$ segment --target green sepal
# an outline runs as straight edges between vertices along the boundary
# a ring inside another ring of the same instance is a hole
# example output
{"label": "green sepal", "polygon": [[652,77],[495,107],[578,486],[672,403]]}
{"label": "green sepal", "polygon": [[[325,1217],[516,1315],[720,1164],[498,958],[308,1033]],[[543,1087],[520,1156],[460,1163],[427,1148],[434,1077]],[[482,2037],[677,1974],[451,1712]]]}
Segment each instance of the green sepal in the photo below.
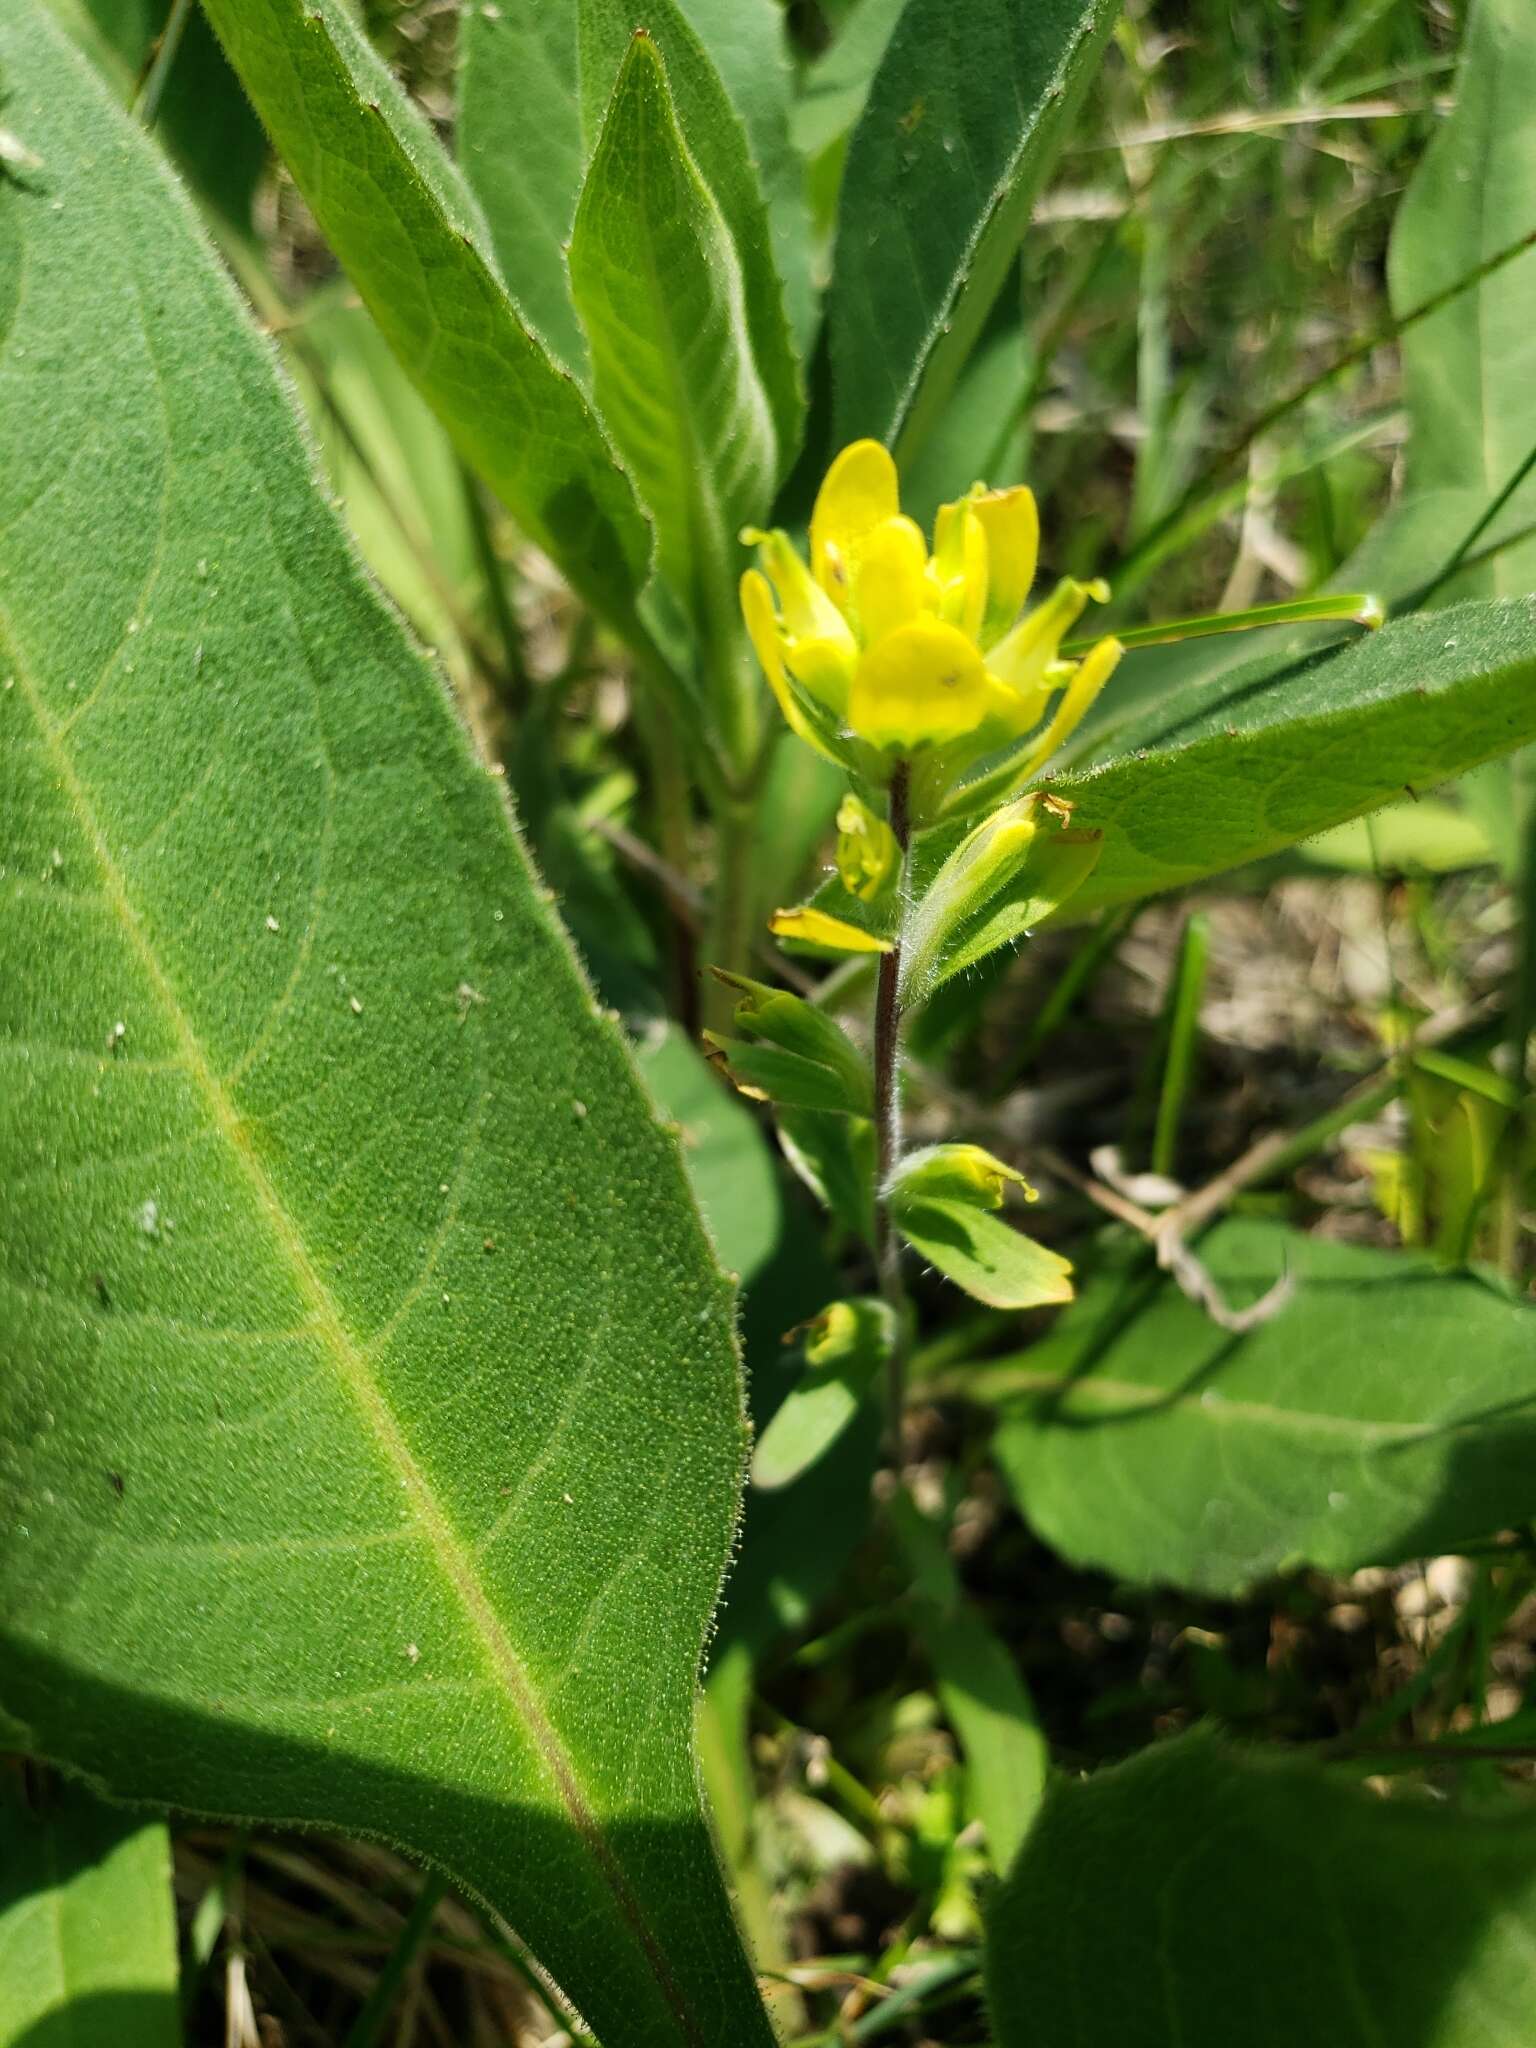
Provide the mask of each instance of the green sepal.
{"label": "green sepal", "polygon": [[748,1040],[767,1044],[827,1070],[840,1082],[845,1103],[809,1106],[837,1106],[850,1114],[869,1115],[873,1109],[873,1078],[867,1058],[830,1015],[803,997],[715,968],[716,978],[742,996],[734,1011],[735,1024]]}
{"label": "green sepal", "polygon": [[1071,1263],[1013,1228],[997,1215],[962,1201],[902,1197],[898,1194],[892,1205],[897,1229],[911,1247],[974,1298],[1000,1309],[1022,1309],[1066,1302],[1072,1298]]}
{"label": "green sepal", "polygon": [[1091,873],[1101,851],[1101,834],[1064,826],[1046,815],[1042,796],[1033,791],[1007,805],[966,834],[941,865],[911,910],[903,943],[901,1001],[909,1007],[926,999],[947,981],[1028,932],[1070,898]]}
{"label": "green sepal", "polygon": [[754,1483],[767,1491],[789,1485],[826,1453],[855,1416],[873,1378],[890,1355],[895,1339],[896,1319],[889,1305],[874,1296],[834,1302],[808,1326],[804,1349],[807,1372],[770,1420],[757,1444],[751,1468]]}
{"label": "green sepal", "polygon": [[891,1177],[890,1190],[894,1201],[938,1200],[955,1201],[971,1207],[994,1211],[1002,1206],[1007,1183],[1011,1182],[1023,1190],[1026,1201],[1038,1198],[1025,1176],[975,1143],[942,1143],[915,1150],[902,1160]]}
{"label": "green sepal", "polygon": [[842,1077],[826,1066],[770,1044],[756,1044],[706,1031],[703,1035],[706,1056],[719,1067],[741,1093],[775,1104],[842,1116],[863,1115],[868,1107],[851,1099]]}

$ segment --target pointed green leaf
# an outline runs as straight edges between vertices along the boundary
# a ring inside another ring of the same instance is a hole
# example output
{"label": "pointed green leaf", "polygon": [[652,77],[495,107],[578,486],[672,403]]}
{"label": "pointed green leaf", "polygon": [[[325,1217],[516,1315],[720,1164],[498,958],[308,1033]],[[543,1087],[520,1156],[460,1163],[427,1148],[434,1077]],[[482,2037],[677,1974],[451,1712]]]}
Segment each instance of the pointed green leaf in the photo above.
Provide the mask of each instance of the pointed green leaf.
{"label": "pointed green leaf", "polygon": [[915,1251],[976,1299],[1002,1309],[1020,1309],[1064,1302],[1072,1298],[1071,1263],[1017,1230],[1000,1215],[959,1201],[926,1197],[903,1197],[898,1193],[893,1212],[899,1233]]}
{"label": "pointed green leaf", "polygon": [[1110,2041],[1140,2048],[1295,2048],[1302,2042],[1337,2048],[1479,2048],[1526,2039],[1536,1976],[1536,1814],[1513,1798],[1465,1807],[1407,1786],[1385,1798],[1296,1756],[1226,1748],[1201,1729],[1090,1778],[1058,1780],[1014,1870],[989,1911],[987,1988],[998,2048],[1070,2048]]}
{"label": "pointed green leaf", "polygon": [[81,1786],[47,1782],[30,1798],[15,1768],[0,1773],[0,2048],[88,2048],[176,2048],[180,2034],[176,1926],[169,1839],[163,1821],[104,1804]]}
{"label": "pointed green leaf", "polygon": [[1267,657],[1166,697],[1150,712],[1114,731],[1110,758],[1085,770],[1047,778],[1051,788],[1077,804],[1074,824],[1104,831],[1104,848],[1095,870],[1067,906],[1066,916],[1174,888],[1271,853],[1411,792],[1422,790],[1536,738],[1536,598],[1464,605],[1391,623],[1337,651],[1279,666]]}
{"label": "pointed green leaf", "polygon": [[[1338,1244],[1247,1221],[1227,1223],[1200,1240],[1195,1252],[1230,1306],[1244,1309],[1290,1270],[1297,1292],[1278,1313],[1240,1336],[1219,1327],[1144,1255],[1095,1279],[1042,1345],[1019,1360],[1018,1399],[994,1440],[999,1465],[1033,1527],[1065,1557],[1138,1583],[1173,1584],[1224,1596],[1240,1595],[1279,1570],[1302,1563],[1335,1573],[1451,1550],[1536,1515],[1535,1311],[1473,1276],[1443,1274],[1420,1256]],[[994,1369],[1000,1391],[1013,1377],[1001,1362]]]}
{"label": "pointed green leaf", "polygon": [[698,1803],[691,1730],[699,1655],[732,1540],[746,1441],[727,1287],[710,1255],[677,1153],[521,851],[498,780],[475,755],[439,680],[362,575],[321,494],[289,400],[171,176],[29,2],[0,16],[8,120],[48,168],[26,187],[0,182],[0,443],[0,1068],[0,1723],[9,1739],[92,1772],[126,1797],[388,1838],[497,1906],[612,2048],[685,2048],[769,2038]]}
{"label": "pointed green leaf", "polygon": [[633,607],[648,570],[649,543],[644,517],[589,405],[527,327],[496,266],[482,217],[448,157],[337,0],[206,0],[206,11],[287,167],[380,329],[463,453],[583,596],[631,640],[644,640]]}
{"label": "pointed green leaf", "polygon": [[775,427],[749,338],[741,268],[725,223],[682,140],[658,49],[648,36],[636,35],[625,60],[578,207],[570,248],[572,290],[591,345],[595,398],[655,520],[659,569],[716,646],[727,645],[736,628],[733,568],[740,525],[765,512],[779,463]]}
{"label": "pointed green leaf", "polygon": [[459,11],[456,153],[465,178],[482,207],[502,273],[529,322],[558,361],[587,381],[586,344],[570,293],[565,251],[585,168],[595,136],[584,135],[581,115],[577,18],[574,4],[551,5],[548,0],[502,0],[496,6],[467,5]]}
{"label": "pointed green leaf", "polygon": [[[778,149],[765,157],[757,106],[744,130],[745,104],[714,60],[717,43],[699,0],[508,0],[497,9],[466,8],[462,20],[459,152],[468,179],[482,202],[510,288],[528,310],[564,362],[581,374],[587,355],[564,261],[584,176],[598,143],[620,70],[636,29],[646,29],[662,54],[684,143],[725,222],[741,272],[747,326],[786,458],[796,444],[802,411],[797,358],[786,321],[785,293],[775,261],[793,258],[798,322],[807,323],[809,287],[794,212],[799,202]],[[733,76],[744,86],[749,56],[733,53]],[[757,166],[773,176],[771,221]],[[757,96],[771,85],[759,72]],[[729,0],[741,12],[746,0]]]}
{"label": "pointed green leaf", "polygon": [[824,1064],[774,1046],[705,1033],[712,1055],[722,1064],[727,1077],[741,1091],[772,1103],[817,1112],[862,1117],[870,1115],[870,1101],[852,1095],[843,1077]]}
{"label": "pointed green leaf", "polygon": [[716,970],[717,979],[740,994],[733,1015],[737,1025],[747,1038],[793,1054],[828,1071],[840,1083],[841,1104],[850,1114],[873,1114],[873,1078],[868,1058],[830,1014],[814,1003],[787,990],[771,987],[745,977]]}
{"label": "pointed green leaf", "polygon": [[679,0],[683,11],[715,68],[741,120],[766,204],[775,267],[782,282],[785,313],[800,355],[807,353],[819,320],[819,303],[811,272],[812,249],[804,163],[791,140],[790,117],[795,87],[785,13],[778,0]]}
{"label": "pointed green leaf", "polygon": [[967,0],[909,0],[889,42],[851,142],[841,192],[829,314],[838,445],[868,435],[914,448],[942,407],[1015,257],[1033,203],[1071,113],[1091,80],[1119,9],[1119,0]]}

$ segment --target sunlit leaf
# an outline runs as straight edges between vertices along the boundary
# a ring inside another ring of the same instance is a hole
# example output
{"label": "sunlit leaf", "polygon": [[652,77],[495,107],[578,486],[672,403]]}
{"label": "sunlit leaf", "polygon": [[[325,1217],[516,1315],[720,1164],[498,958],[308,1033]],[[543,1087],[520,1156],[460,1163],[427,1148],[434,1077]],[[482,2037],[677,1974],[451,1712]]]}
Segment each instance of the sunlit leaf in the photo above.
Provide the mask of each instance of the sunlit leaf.
{"label": "sunlit leaf", "polygon": [[495,488],[524,529],[550,553],[577,590],[631,637],[640,637],[633,606],[649,567],[646,522],[593,412],[526,325],[498,270],[482,215],[446,154],[338,0],[207,0],[206,12],[291,174],[380,329],[471,465]]}
{"label": "sunlit leaf", "polygon": [[968,0],[908,0],[884,54],[850,145],[842,184],[829,311],[837,441],[842,445],[865,434],[912,447],[931,424],[978,335],[1017,250],[1031,207],[1069,117],[1090,81],[1119,9],[1119,0]]}
{"label": "sunlit leaf", "polygon": [[1132,1580],[1234,1596],[1296,1563],[1336,1572],[1451,1550],[1535,1515],[1536,1313],[1477,1277],[1446,1275],[1421,1256],[1332,1243],[1266,1224],[1232,1221],[1199,1241],[1196,1253],[1231,1307],[1255,1302],[1288,1270],[1297,1292],[1274,1316],[1240,1335],[1220,1328],[1145,1256],[1098,1276],[1042,1343],[993,1381],[1009,1410],[994,1443],[1016,1501],[1042,1537],[1069,1558]]}
{"label": "sunlit leaf", "polygon": [[9,324],[0,399],[0,684],[0,1336],[0,1722],[9,1741],[93,1772],[118,1792],[202,1812],[314,1823],[391,1840],[497,1906],[612,2048],[769,2040],[699,1807],[690,1736],[699,1656],[731,1544],[746,1443],[728,1289],[710,1253],[678,1156],[521,851],[498,780],[473,753],[439,679],[356,568],[271,361],[163,166],[29,2],[0,17],[8,118],[48,168],[26,187],[0,182],[0,302]]}
{"label": "sunlit leaf", "polygon": [[1273,852],[1409,793],[1417,793],[1536,738],[1536,599],[1467,604],[1391,623],[1335,652],[1276,666],[1269,657],[1177,692],[1115,731],[1102,764],[1045,779],[1077,805],[1074,824],[1104,831],[1103,849],[1095,869],[1067,907],[1066,916],[1173,888]]}
{"label": "sunlit leaf", "polygon": [[98,2043],[116,2048],[175,2048],[180,2039],[176,1923],[169,1842],[164,1821],[102,1803],[83,1787],[44,1782],[29,1796],[18,1770],[0,1772],[0,2048],[63,2048]]}

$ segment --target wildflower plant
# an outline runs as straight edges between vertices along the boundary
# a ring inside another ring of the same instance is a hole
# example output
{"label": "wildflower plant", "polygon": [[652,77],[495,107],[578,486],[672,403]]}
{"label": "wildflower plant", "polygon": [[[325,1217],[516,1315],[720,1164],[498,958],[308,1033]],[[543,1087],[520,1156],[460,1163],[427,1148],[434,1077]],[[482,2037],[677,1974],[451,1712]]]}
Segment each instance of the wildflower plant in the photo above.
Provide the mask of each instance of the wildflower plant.
{"label": "wildflower plant", "polygon": [[[1061,1129],[1049,1177],[1005,1114],[1023,1060],[1146,900],[1251,865],[1469,772],[1517,858],[1478,931],[1506,949],[1536,863],[1522,752],[1536,738],[1529,180],[1536,32],[1529,0],[1476,0],[1454,104],[1409,184],[1391,254],[1407,494],[1370,543],[1395,616],[1354,591],[1333,528],[1364,531],[1389,483],[1342,391],[1392,352],[1350,314],[1317,386],[1262,394],[1168,380],[1166,307],[1109,338],[1141,420],[1126,508],[1104,478],[1090,533],[1046,532],[1046,558],[1106,571],[1036,590],[1042,533],[1016,423],[1103,256],[1164,292],[1171,258],[1162,171],[1089,220],[1070,264],[1034,205],[1074,119],[1135,153],[1166,64],[1206,62],[1218,33],[1164,39],[1118,0],[534,1],[357,9],[347,0],[5,0],[0,47],[0,1743],[46,1770],[0,1770],[0,2041],[176,2041],[325,2032],[275,1962],[305,1896],[362,1899],[356,1925],[284,1947],[335,2039],[557,2037],[617,2048],[748,2048],[899,2033],[1023,2048],[1119,2037],[1225,2048],[1260,1954],[1287,2039],[1462,2040],[1528,2004],[1533,1817],[1460,1803],[1417,1677],[1364,1725],[1404,1722],[1437,1759],[1434,1802],[1379,1799],[1297,1747],[1293,1694],[1267,1757],[1195,1731],[1082,1781],[1105,1724],[1031,1695],[1038,1615],[999,1545],[984,1606],[959,1566],[965,1489],[1013,1501],[1038,1553],[1163,1601],[1271,1599],[1276,1575],[1478,1554],[1479,1589],[1433,1675],[1478,1674],[1444,1725],[1476,1739],[1497,1616],[1528,1598],[1530,1521],[1531,951],[1467,1044],[1380,1020],[1370,1115],[1401,1098],[1442,1153],[1391,1210],[1409,1246],[1331,1242],[1298,1203],[1206,1229],[1252,1157],[1154,1216],[1100,1179],[1086,1131]],[[1315,592],[1182,620],[1159,575],[1205,604],[1250,450],[1318,484]],[[1439,73],[1448,29],[1416,8],[1260,9],[1266,34],[1387,79]],[[893,1944],[798,1965],[780,1910],[829,1857],[912,1903]],[[1206,954],[1192,918],[1172,978],[1152,1185],[1176,1171]],[[905,1382],[943,1356],[968,1419],[965,1453],[919,1475],[903,1461]],[[1205,1627],[1184,1631],[1198,1675],[1155,1725],[1219,1708],[1262,1735],[1246,1682]],[[304,1881],[312,1838],[241,1879],[272,1826],[346,1837],[364,1884]],[[1084,933],[1059,983],[988,976],[1047,922]],[[1256,626],[1280,629],[1252,656],[1159,667],[1139,649]],[[1017,1053],[958,1090],[940,1028],[955,1012]],[[1253,1155],[1301,1158],[1360,1107],[1346,1099]],[[893,1690],[873,1703],[847,1645],[875,1627]],[[1224,207],[1194,121],[1179,194]],[[211,1816],[182,1842],[182,1983],[166,1815]],[[1386,120],[1394,191],[1422,115]],[[1331,2004],[1313,1953],[1359,1964]],[[1349,244],[1350,291],[1382,267]]]}
{"label": "wildflower plant", "polygon": [[819,1110],[874,1127],[872,1148],[845,1136],[846,1179],[867,1164],[874,1180],[852,1213],[873,1219],[874,1253],[890,1309],[892,1426],[902,1400],[903,1240],[979,1300],[1017,1310],[1069,1300],[1071,1265],[999,1217],[1008,1187],[1035,1198],[1024,1176],[974,1143],[941,1144],[906,1154],[902,1142],[902,1034],[905,1017],[953,976],[969,970],[1066,903],[1094,868],[1101,835],[1072,826],[1072,805],[1030,785],[1081,723],[1120,661],[1122,643],[1107,635],[1071,659],[1062,645],[1090,603],[1108,602],[1108,586],[1065,579],[1031,608],[1039,545],[1038,507],[1027,485],[994,492],[981,483],[938,512],[931,544],[900,507],[897,465],[884,445],[866,438],[845,448],[831,464],[810,514],[808,563],[784,530],[743,532],[759,559],[740,579],[741,610],[764,674],[791,731],[850,777],[836,817],[835,881],[811,903],[774,912],[769,927],[780,939],[812,952],[877,956],[868,1058],[816,1002],[735,979],[737,1040],[710,1033],[714,1054],[742,1089],[792,1110]]}

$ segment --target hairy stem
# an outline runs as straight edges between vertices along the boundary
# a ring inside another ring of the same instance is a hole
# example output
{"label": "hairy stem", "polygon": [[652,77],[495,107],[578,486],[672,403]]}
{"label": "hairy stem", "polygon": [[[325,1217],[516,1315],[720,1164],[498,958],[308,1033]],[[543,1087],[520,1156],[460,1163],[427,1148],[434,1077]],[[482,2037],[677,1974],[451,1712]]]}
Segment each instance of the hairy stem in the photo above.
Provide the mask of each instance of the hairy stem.
{"label": "hairy stem", "polygon": [[[881,1293],[893,1311],[896,1328],[887,1368],[887,1428],[893,1464],[900,1465],[901,1425],[906,1393],[907,1343],[905,1291],[901,1263],[901,1244],[892,1222],[887,1185],[899,1157],[901,1136],[900,1063],[901,1010],[898,993],[901,959],[900,932],[893,950],[880,956],[874,1026],[874,1073],[876,1152],[876,1262]],[[894,772],[889,789],[889,822],[902,854],[901,901],[905,904],[907,855],[910,834],[908,812],[909,770],[904,762]]]}

